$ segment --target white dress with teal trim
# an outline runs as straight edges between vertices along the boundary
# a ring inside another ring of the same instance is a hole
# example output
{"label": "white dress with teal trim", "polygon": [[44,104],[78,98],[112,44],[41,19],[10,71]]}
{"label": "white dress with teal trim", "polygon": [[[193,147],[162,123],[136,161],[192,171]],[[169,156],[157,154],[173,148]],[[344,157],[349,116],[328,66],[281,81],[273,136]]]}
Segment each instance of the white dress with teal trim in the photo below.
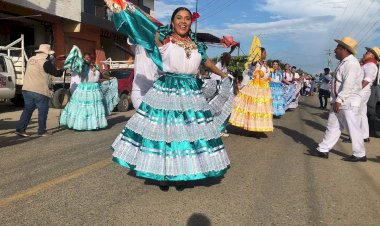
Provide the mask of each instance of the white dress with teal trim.
{"label": "white dress with teal trim", "polygon": [[192,51],[190,59],[187,58],[183,48],[170,42],[160,48],[165,75],[159,78],[145,96],[138,110],[127,123],[121,134],[116,139],[112,145],[113,149],[113,160],[122,166],[136,171],[136,176],[162,181],[182,181],[204,179],[204,178],[222,176],[229,167],[230,163],[217,126],[214,120],[208,104],[202,92],[202,82],[195,77],[202,58],[201,54],[196,50]]}
{"label": "white dress with teal trim", "polygon": [[273,115],[276,116],[281,116],[285,114],[285,106],[284,89],[281,82],[283,77],[281,71],[277,71],[279,72],[270,72],[270,74],[271,80],[270,85],[272,96]]}
{"label": "white dress with teal trim", "polygon": [[93,72],[88,72],[87,73],[88,69],[83,71],[87,76],[86,80],[81,82],[75,90],[68,103],[65,107],[60,116],[60,124],[74,130],[82,131],[102,129],[107,127],[107,121],[106,116],[107,114],[105,106],[105,100],[99,84],[97,81],[99,75],[92,76]]}

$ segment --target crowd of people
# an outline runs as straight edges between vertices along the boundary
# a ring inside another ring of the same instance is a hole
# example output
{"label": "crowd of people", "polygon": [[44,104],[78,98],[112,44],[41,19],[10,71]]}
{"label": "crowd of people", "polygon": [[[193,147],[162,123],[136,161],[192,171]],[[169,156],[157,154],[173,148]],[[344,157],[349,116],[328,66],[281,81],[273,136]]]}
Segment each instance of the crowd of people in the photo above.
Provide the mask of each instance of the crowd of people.
{"label": "crowd of people", "polygon": [[[105,1],[114,14],[116,27],[129,37],[129,41],[135,48],[135,79],[132,90],[132,101],[136,111],[112,144],[114,162],[135,172],[136,176],[157,181],[161,190],[167,191],[171,182],[175,183],[177,190],[184,190],[184,182],[222,176],[230,168],[230,161],[221,137],[228,136],[226,129],[228,124],[258,133],[273,132],[273,118],[283,116],[288,109],[297,108],[300,95],[313,95],[315,80],[297,74],[297,67],[287,64],[281,69],[278,61],[273,61],[271,66],[266,63],[266,48],[261,47],[258,59],[251,62],[240,79],[235,75],[229,74],[227,68],[231,59],[231,52],[222,54],[219,61],[215,64],[207,57],[205,44],[199,42],[191,30],[192,20],[191,11],[183,6],[173,11],[170,25],[159,27],[145,17],[147,16],[131,3],[126,1],[123,6],[117,1]],[[328,159],[328,152],[338,140],[342,129],[346,126],[350,133],[353,146],[353,155],[343,160],[350,161],[366,161],[364,142],[368,137],[368,129],[365,125],[363,105],[368,101],[368,90],[374,79],[380,52],[379,48],[369,48],[363,59],[363,68],[352,54],[356,54],[356,41],[348,37],[337,41],[336,56],[341,62],[337,69],[335,79],[330,75],[330,71],[326,68],[319,89],[320,108],[326,108],[332,91],[332,108],[330,112],[325,136],[317,149],[311,151],[312,155]],[[107,124],[106,117],[114,106],[115,87],[110,83],[111,79],[99,84],[99,70],[86,52],[82,60],[80,50],[74,47],[65,63],[65,68],[70,70],[72,74],[71,89],[72,97],[60,116],[60,124],[76,130],[89,130],[105,128]],[[39,72],[41,76],[56,75],[55,71],[50,70],[52,64],[49,60],[50,50],[47,46],[41,46],[36,59],[32,58],[28,63],[25,84]],[[16,133],[23,136],[31,115],[31,109],[46,101],[30,96],[29,92],[35,92],[46,97],[48,88],[44,85],[33,87],[25,86],[24,94],[26,106],[20,120]],[[41,107],[39,134],[46,131],[46,111]],[[211,73],[199,72],[202,67]],[[45,81],[45,77],[39,79]]]}

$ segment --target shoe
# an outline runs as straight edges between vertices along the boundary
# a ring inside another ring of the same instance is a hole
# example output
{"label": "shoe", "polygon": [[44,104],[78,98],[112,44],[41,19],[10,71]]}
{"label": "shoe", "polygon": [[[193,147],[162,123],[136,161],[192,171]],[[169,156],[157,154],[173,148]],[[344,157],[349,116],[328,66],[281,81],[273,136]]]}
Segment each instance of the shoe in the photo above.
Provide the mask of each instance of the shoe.
{"label": "shoe", "polygon": [[177,185],[176,188],[177,191],[183,191],[185,189],[185,185]]}
{"label": "shoe", "polygon": [[[352,143],[351,139],[349,138],[347,139],[342,140],[343,143]],[[370,138],[367,138],[362,140],[365,142],[368,143],[370,142]]]}
{"label": "shoe", "polygon": [[14,133],[20,136],[25,137],[30,137],[30,134],[28,134],[24,131],[20,132],[22,131],[15,131]]}
{"label": "shoe", "polygon": [[160,190],[166,192],[169,190],[169,186],[167,185],[159,185]]}
{"label": "shoe", "polygon": [[310,155],[322,158],[328,159],[329,155],[329,152],[321,152],[317,150],[313,151],[310,153]]}
{"label": "shoe", "polygon": [[53,133],[49,131],[45,131],[45,132],[41,134],[37,134],[38,137],[43,137],[53,135]]}
{"label": "shoe", "polygon": [[367,160],[366,156],[361,157],[357,157],[353,155],[348,157],[342,158],[342,160],[352,162],[366,162]]}
{"label": "shoe", "polygon": [[229,134],[228,133],[224,133],[224,132],[220,135],[223,137],[229,137]]}
{"label": "shoe", "polygon": [[349,138],[345,139],[343,139],[342,142],[345,143],[352,143],[351,139]]}

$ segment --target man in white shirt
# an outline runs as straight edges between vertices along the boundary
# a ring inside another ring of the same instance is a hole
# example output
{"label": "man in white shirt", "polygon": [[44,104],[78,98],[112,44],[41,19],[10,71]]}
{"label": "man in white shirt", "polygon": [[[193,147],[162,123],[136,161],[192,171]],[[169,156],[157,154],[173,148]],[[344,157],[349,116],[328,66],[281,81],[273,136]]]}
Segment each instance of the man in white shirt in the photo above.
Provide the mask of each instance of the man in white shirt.
{"label": "man in white shirt", "polygon": [[[331,83],[332,77],[330,73],[330,69],[328,68],[324,68],[324,74],[325,75],[321,76],[320,82],[319,95],[320,109],[326,109],[328,101],[329,97],[330,99],[331,91],[330,93],[331,87]],[[323,101],[324,98],[324,103]]]}
{"label": "man in white shirt", "polygon": [[362,89],[361,82],[362,80],[360,76],[361,68],[357,59],[353,56],[357,53],[356,49],[357,41],[350,37],[345,37],[341,40],[335,40],[338,44],[335,50],[336,58],[341,61],[336,70],[336,75],[332,82],[333,86],[332,90],[333,98],[333,108],[330,112],[328,120],[327,126],[323,140],[319,145],[316,151],[312,152],[311,155],[327,159],[330,151],[339,139],[341,133],[345,127],[348,129],[352,140],[352,155],[341,160],[353,162],[367,162],[365,149],[360,127],[360,112],[361,98],[360,93]]}
{"label": "man in white shirt", "polygon": [[371,94],[371,87],[376,79],[378,72],[378,62],[380,59],[380,49],[377,47],[370,48],[366,47],[367,52],[363,56],[364,65],[362,67],[363,74],[362,89],[360,94],[362,98],[361,109],[361,126],[362,130],[363,138],[365,142],[369,142],[369,128],[367,114],[367,104]]}
{"label": "man in white shirt", "polygon": [[[362,71],[362,89],[360,93],[362,100],[360,108],[361,124],[360,124],[364,141],[365,142],[370,142],[369,133],[369,128],[367,114],[367,103],[370,97],[371,93],[371,87],[376,78],[378,74],[378,64],[380,53],[380,49],[377,47],[370,48],[366,47],[367,52],[363,55],[362,62],[363,60]],[[342,142],[350,143],[352,139],[347,139]]]}

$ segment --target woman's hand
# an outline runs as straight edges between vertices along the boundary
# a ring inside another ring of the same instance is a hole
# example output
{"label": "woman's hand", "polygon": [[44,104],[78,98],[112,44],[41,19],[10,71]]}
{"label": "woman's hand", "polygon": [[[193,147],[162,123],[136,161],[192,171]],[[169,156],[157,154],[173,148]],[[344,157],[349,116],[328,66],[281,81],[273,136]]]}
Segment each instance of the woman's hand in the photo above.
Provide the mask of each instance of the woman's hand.
{"label": "woman's hand", "polygon": [[159,30],[157,30],[155,36],[155,41],[157,46],[159,47],[163,46],[163,42],[160,41],[160,34]]}
{"label": "woman's hand", "polygon": [[204,66],[210,70],[212,72],[222,77],[223,78],[228,77],[228,74],[222,71],[218,68],[215,65],[209,58],[207,58],[204,64]]}

